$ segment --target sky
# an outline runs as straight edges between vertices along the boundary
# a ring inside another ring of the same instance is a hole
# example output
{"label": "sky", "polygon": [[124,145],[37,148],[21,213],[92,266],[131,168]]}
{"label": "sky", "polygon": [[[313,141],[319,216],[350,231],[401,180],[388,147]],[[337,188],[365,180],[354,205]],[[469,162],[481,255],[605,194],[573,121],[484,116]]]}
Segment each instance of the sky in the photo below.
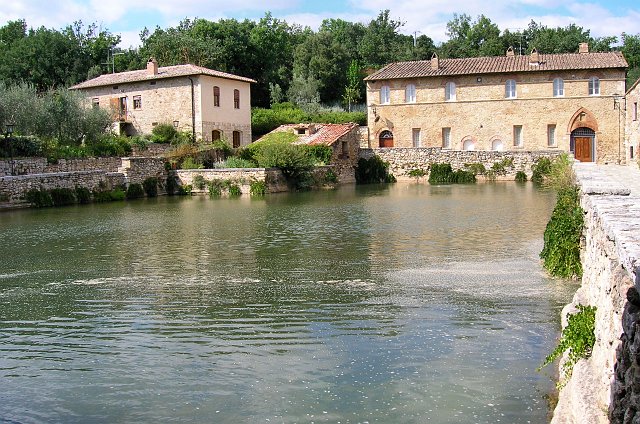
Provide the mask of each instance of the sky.
{"label": "sky", "polygon": [[502,29],[516,30],[526,28],[531,19],[548,27],[566,26],[573,23],[590,30],[592,36],[619,36],[624,32],[635,35],[640,33],[640,2],[629,0],[566,0],[562,3],[558,0],[371,0],[364,1],[310,0],[0,0],[0,25],[12,20],[25,19],[29,27],[44,27],[58,29],[79,20],[86,24],[95,23],[100,27],[122,37],[120,48],[136,47],[140,44],[139,33],[146,27],[152,30],[157,26],[164,28],[174,26],[184,18],[203,18],[214,21],[223,18],[259,20],[269,10],[274,17],[293,23],[317,29],[324,18],[338,18],[354,22],[367,23],[378,15],[381,10],[389,9],[392,19],[405,23],[399,31],[405,34],[427,35],[437,43],[446,41],[446,23],[452,19],[454,14],[469,14],[474,20],[483,13]]}

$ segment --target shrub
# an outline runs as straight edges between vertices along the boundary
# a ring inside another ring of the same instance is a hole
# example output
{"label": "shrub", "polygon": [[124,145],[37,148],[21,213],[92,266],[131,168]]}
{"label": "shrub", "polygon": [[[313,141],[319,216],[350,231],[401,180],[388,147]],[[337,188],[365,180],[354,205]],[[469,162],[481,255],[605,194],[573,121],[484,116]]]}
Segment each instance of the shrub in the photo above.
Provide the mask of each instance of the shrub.
{"label": "shrub", "polygon": [[475,183],[476,181],[476,177],[472,172],[459,169],[453,173],[454,175],[453,182],[458,184],[462,184]]}
{"label": "shrub", "polygon": [[143,187],[145,192],[148,197],[157,197],[158,191],[158,179],[154,177],[149,177],[143,181]]}
{"label": "shrub", "polygon": [[472,163],[468,164],[463,165],[467,171],[470,172],[475,175],[484,175],[487,171],[485,166],[481,163]]}
{"label": "shrub", "polygon": [[183,161],[180,167],[182,169],[202,169],[204,168],[203,164],[196,159],[195,159],[191,157],[186,157]]}
{"label": "shrub", "polygon": [[532,167],[532,174],[531,181],[537,183],[542,183],[546,177],[550,174],[551,170],[551,160],[545,157],[541,157]]}
{"label": "shrub", "polygon": [[144,190],[141,184],[137,183],[131,183],[127,189],[126,196],[127,199],[132,199],[144,197]]}
{"label": "shrub", "polygon": [[409,177],[414,178],[415,178],[417,182],[420,178],[421,178],[427,175],[427,171],[423,170],[425,169],[415,168],[417,169],[411,169],[407,174]]}
{"label": "shrub", "polygon": [[178,140],[178,132],[174,126],[170,123],[160,123],[152,128],[152,132],[151,141],[155,143],[167,143],[176,144]]}
{"label": "shrub", "polygon": [[222,185],[220,181],[218,180],[213,180],[215,181],[210,181],[208,184],[209,195],[212,197],[220,197],[222,194]]}
{"label": "shrub", "polygon": [[78,186],[75,188],[75,192],[78,203],[83,204],[87,204],[91,202],[91,194],[90,190],[85,187],[82,187]]}
{"label": "shrub", "polygon": [[4,158],[15,157],[27,157],[42,156],[44,152],[44,143],[36,137],[28,136],[7,137],[2,137],[0,144],[0,157]]}
{"label": "shrub", "polygon": [[132,148],[128,138],[124,136],[105,135],[99,138],[96,142],[88,146],[87,153],[90,155],[98,157],[112,157],[125,156],[132,153]]}
{"label": "shrub", "polygon": [[192,180],[192,186],[199,190],[204,190],[205,186],[206,186],[207,182],[203,175],[195,175]]}
{"label": "shrub", "polygon": [[99,203],[108,202],[112,201],[111,195],[111,191],[109,190],[97,190],[93,192],[93,196],[94,202]]}
{"label": "shrub", "polygon": [[269,168],[274,167],[279,168],[289,183],[299,189],[304,187],[309,177],[309,172],[313,167],[313,158],[309,155],[308,151],[301,146],[285,143],[267,143],[255,152],[255,159],[259,167]]}
{"label": "shrub", "polygon": [[497,162],[492,165],[491,170],[497,175],[505,175],[506,173],[506,168],[514,166],[513,165],[513,158],[506,158],[501,161]]}
{"label": "shrub", "polygon": [[[571,376],[574,365],[581,359],[590,357],[595,341],[595,322],[596,306],[577,305],[578,312],[567,315],[567,325],[563,330],[557,346],[551,354],[546,357],[541,367],[548,365],[561,356],[564,352],[568,352],[567,358],[562,367],[566,379]],[[560,383],[558,385],[560,389],[564,384]]]}
{"label": "shrub", "polygon": [[192,191],[192,186],[190,185],[183,185],[185,186],[181,186],[177,187],[179,188],[178,194],[181,195],[190,195]]}
{"label": "shrub", "polygon": [[126,195],[125,191],[121,188],[116,188],[109,193],[110,199],[112,201],[120,201],[125,200],[126,196]]}
{"label": "shrub", "polygon": [[395,182],[395,177],[388,172],[389,167],[389,163],[384,161],[379,156],[375,155],[368,159],[359,158],[355,172],[356,183],[360,184],[379,183],[386,183]]}
{"label": "shrub", "polygon": [[233,197],[240,196],[242,193],[239,185],[235,184],[231,184],[228,189],[229,195]]}
{"label": "shrub", "polygon": [[266,185],[265,181],[261,181],[255,180],[250,182],[250,195],[255,196],[262,196],[266,194]]}
{"label": "shrub", "polygon": [[45,207],[49,207],[53,206],[53,201],[51,195],[48,190],[42,189],[30,189],[26,194],[26,200],[33,205],[38,208]]}
{"label": "shrub", "polygon": [[443,163],[441,164],[435,163],[430,165],[430,171],[429,178],[428,180],[429,184],[448,184],[453,183],[455,177],[451,165],[448,163]]}
{"label": "shrub", "polygon": [[332,170],[330,169],[325,173],[324,178],[325,183],[330,184],[337,184],[338,182],[338,178],[337,174]]}
{"label": "shrub", "polygon": [[62,206],[69,205],[77,203],[76,202],[75,190],[70,188],[54,188],[49,191],[51,196],[52,201],[54,206]]}
{"label": "shrub", "polygon": [[518,182],[526,182],[527,180],[527,176],[525,172],[523,171],[517,171],[516,175],[515,176],[515,181]]}
{"label": "shrub", "polygon": [[131,146],[135,146],[139,151],[143,151],[147,149],[150,142],[149,140],[142,136],[135,136],[130,139],[130,144]]}
{"label": "shrub", "polygon": [[310,156],[313,158],[316,165],[328,165],[331,161],[333,150],[330,146],[324,145],[308,145],[304,147],[309,151]]}

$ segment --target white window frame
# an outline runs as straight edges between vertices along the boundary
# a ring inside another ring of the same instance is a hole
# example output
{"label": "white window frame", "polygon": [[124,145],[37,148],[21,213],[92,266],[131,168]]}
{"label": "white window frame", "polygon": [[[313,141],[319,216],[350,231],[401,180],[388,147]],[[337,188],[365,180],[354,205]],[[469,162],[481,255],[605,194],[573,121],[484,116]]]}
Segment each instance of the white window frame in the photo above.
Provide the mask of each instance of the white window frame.
{"label": "white window frame", "polygon": [[421,147],[421,129],[419,128],[413,128],[412,131],[412,137],[413,147],[416,148]]}
{"label": "white window frame", "polygon": [[556,125],[554,124],[549,124],[547,127],[547,146],[550,147],[557,147],[556,140]]}
{"label": "white window frame", "polygon": [[450,149],[451,147],[451,128],[449,127],[443,127],[442,130],[442,148],[445,149]]}
{"label": "white window frame", "polygon": [[416,86],[413,84],[408,84],[405,89],[405,102],[408,103],[415,103],[416,101]]}
{"label": "white window frame", "polygon": [[564,97],[564,81],[563,79],[558,77],[559,78],[554,78],[553,83],[553,97]]}
{"label": "white window frame", "polygon": [[390,104],[390,87],[387,85],[383,85],[380,89],[380,104]]}
{"label": "white window frame", "polygon": [[514,79],[510,79],[505,82],[505,98],[509,99],[518,97],[517,96],[517,87],[516,82]]}
{"label": "white window frame", "polygon": [[588,92],[590,96],[599,96],[600,94],[600,79],[597,77],[593,76],[589,78],[588,88]]}
{"label": "white window frame", "polygon": [[513,143],[514,147],[518,147],[519,148],[523,147],[523,136],[522,138],[523,129],[522,125],[514,125],[513,128]]}
{"label": "white window frame", "polygon": [[445,86],[445,101],[455,101],[456,99],[456,84],[453,82],[447,82]]}

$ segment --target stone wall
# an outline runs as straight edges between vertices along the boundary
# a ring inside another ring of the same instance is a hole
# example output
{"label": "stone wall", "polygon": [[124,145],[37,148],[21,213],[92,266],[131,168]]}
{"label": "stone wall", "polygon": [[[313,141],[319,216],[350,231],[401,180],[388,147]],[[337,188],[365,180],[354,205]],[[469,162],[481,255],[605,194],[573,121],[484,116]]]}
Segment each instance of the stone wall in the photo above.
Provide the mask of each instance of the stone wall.
{"label": "stone wall", "polygon": [[596,306],[595,346],[589,359],[578,361],[571,377],[560,392],[552,423],[640,423],[640,335],[637,331],[640,327],[640,300],[636,288],[640,255],[640,208],[638,198],[622,185],[606,179],[601,175],[602,169],[577,164],[575,168],[581,192],[581,204],[585,212],[584,246],[582,252],[583,274],[582,283],[571,304],[566,306],[562,311],[563,325],[566,326],[566,314],[575,312],[577,304]]}
{"label": "stone wall", "polygon": [[149,143],[145,149],[140,149],[135,146],[133,146],[131,155],[135,157],[158,157],[162,156],[171,149],[171,145],[167,143]]}
{"label": "stone wall", "polygon": [[133,183],[142,183],[145,179],[154,177],[159,179],[161,181],[166,179],[165,159],[161,158],[129,157],[121,158],[121,164],[118,168],[118,172],[123,173],[128,184]]}
{"label": "stone wall", "polygon": [[513,180],[517,171],[524,171],[530,178],[532,173],[531,166],[542,157],[552,158],[564,153],[556,150],[548,151],[507,151],[503,152],[491,151],[467,151],[445,150],[438,148],[381,148],[377,149],[361,149],[360,156],[366,158],[377,155],[390,164],[390,172],[399,180],[409,180],[408,172],[413,169],[426,169],[430,163],[450,163],[454,170],[464,168],[464,164],[477,163],[482,163],[488,171],[496,163],[506,159],[513,159],[513,166],[506,169],[507,174],[497,178],[502,179]]}
{"label": "stone wall", "polygon": [[193,189],[192,193],[199,193],[204,194],[208,192],[208,188],[200,189],[193,186],[194,176],[201,175],[206,181],[215,181],[230,180],[236,182],[240,187],[242,193],[247,195],[250,191],[250,185],[252,181],[265,181],[267,184],[267,192],[272,193],[290,191],[280,170],[272,168],[268,169],[262,168],[239,168],[237,169],[199,169],[179,170],[175,171],[177,177],[181,185],[191,185]]}
{"label": "stone wall", "polygon": [[10,160],[0,160],[0,176],[10,176],[13,169],[13,175],[26,175],[31,174],[54,173],[84,171],[102,170],[106,172],[116,172],[121,163],[121,158],[117,157],[84,158],[74,159],[60,159],[56,164],[49,164],[46,158],[39,157],[37,158],[26,158]]}

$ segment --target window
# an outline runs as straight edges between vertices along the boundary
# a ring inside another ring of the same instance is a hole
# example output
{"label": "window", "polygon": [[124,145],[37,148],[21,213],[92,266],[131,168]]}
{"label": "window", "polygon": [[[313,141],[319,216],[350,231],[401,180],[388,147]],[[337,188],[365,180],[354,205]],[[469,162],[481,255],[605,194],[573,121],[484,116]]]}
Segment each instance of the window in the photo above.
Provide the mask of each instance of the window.
{"label": "window", "polygon": [[241,133],[238,131],[233,131],[232,136],[233,144],[233,148],[239,148],[241,144]]}
{"label": "window", "polygon": [[221,139],[221,132],[218,130],[213,130],[212,133],[212,141],[216,141]]}
{"label": "window", "polygon": [[236,109],[240,109],[240,93],[238,89],[235,89],[234,92],[234,108]]}
{"label": "window", "polygon": [[445,101],[455,101],[456,99],[456,86],[454,82],[447,82],[445,86]]}
{"label": "window", "polygon": [[600,82],[598,78],[596,77],[592,77],[590,78],[589,79],[589,83],[588,87],[589,95],[600,95]]}
{"label": "window", "polygon": [[411,84],[410,84],[406,86],[405,93],[405,102],[408,103],[415,103],[416,101],[416,89],[415,85]]}
{"label": "window", "polygon": [[413,147],[421,147],[421,131],[419,128],[415,128],[413,129],[412,130],[412,135]]}
{"label": "window", "polygon": [[213,89],[214,107],[220,107],[220,89],[218,86],[214,86]]}
{"label": "window", "polygon": [[92,107],[95,109],[99,108],[99,98],[93,98],[92,101]]}
{"label": "window", "polygon": [[632,112],[632,118],[635,122],[637,120],[638,114],[638,103],[636,102],[633,103]]}
{"label": "window", "polygon": [[442,128],[442,148],[446,149],[450,149],[451,145],[451,128],[447,127],[446,128]]}
{"label": "window", "polygon": [[505,98],[516,98],[516,81],[512,79],[510,79],[506,81],[505,86]]}
{"label": "window", "polygon": [[380,104],[389,104],[390,102],[390,90],[389,86],[385,85],[380,88]]}
{"label": "window", "polygon": [[556,125],[555,124],[551,124],[549,125],[548,126],[547,132],[548,146],[550,147],[554,147],[556,146],[555,133],[556,129]]}
{"label": "window", "polygon": [[502,141],[498,139],[499,140],[493,140],[492,143],[492,150],[495,151],[502,151],[504,150],[504,146]]}
{"label": "window", "polygon": [[156,81],[152,81],[151,80],[150,85],[156,85]]}
{"label": "window", "polygon": [[348,143],[347,141],[342,141],[341,144],[341,157],[344,158],[349,158],[349,154]]}
{"label": "window", "polygon": [[522,126],[520,125],[514,125],[513,130],[513,145],[516,147],[522,147],[523,143],[522,136]]}
{"label": "window", "polygon": [[630,146],[630,159],[634,159],[634,147],[632,146]]}
{"label": "window", "polygon": [[474,142],[472,141],[474,140],[468,139],[463,142],[463,150],[466,151],[474,151],[475,149]]}
{"label": "window", "polygon": [[135,96],[133,96],[133,108],[136,109],[141,109],[142,105],[141,96],[139,95]]}
{"label": "window", "polygon": [[563,97],[564,95],[564,82],[562,78],[555,78],[553,81],[553,96],[556,97]]}

